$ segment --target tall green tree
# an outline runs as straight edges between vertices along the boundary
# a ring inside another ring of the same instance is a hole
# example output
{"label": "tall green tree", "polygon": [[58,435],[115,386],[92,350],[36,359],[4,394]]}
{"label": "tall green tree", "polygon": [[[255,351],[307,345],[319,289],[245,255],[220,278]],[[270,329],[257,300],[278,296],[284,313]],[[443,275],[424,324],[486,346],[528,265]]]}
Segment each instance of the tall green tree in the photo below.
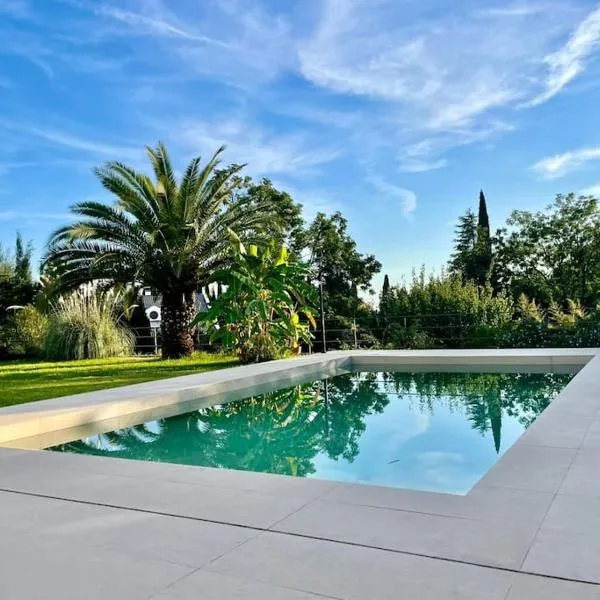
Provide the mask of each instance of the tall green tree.
{"label": "tall green tree", "polygon": [[24,306],[33,302],[39,286],[32,279],[31,266],[31,257],[33,248],[30,242],[25,244],[20,233],[17,233],[14,251],[5,250],[0,244],[0,321],[7,316],[6,309],[10,306]]}
{"label": "tall green tree", "polygon": [[471,281],[482,286],[490,282],[493,258],[492,239],[490,231],[490,224],[486,201],[484,193],[480,190],[478,214],[477,218],[471,209],[467,210],[459,219],[455,231],[454,250],[449,263],[450,273],[459,275],[466,281]]}
{"label": "tall green tree", "polygon": [[373,276],[381,270],[381,263],[372,255],[366,255],[359,252],[356,243],[348,233],[348,222],[339,211],[329,217],[319,212],[311,224],[295,234],[292,246],[294,253],[306,259],[315,277],[323,282],[327,310],[329,316],[354,316],[359,309],[361,302],[357,291],[372,292],[371,284]]}
{"label": "tall green tree", "polygon": [[466,281],[472,281],[474,278],[475,267],[474,260],[474,255],[477,242],[477,235],[478,231],[476,217],[472,210],[468,209],[465,213],[458,218],[458,222],[455,229],[454,250],[450,260],[449,267],[451,274],[459,275]]}
{"label": "tall green tree", "polygon": [[112,161],[94,171],[101,183],[116,199],[113,204],[91,201],[77,203],[71,210],[82,219],[59,229],[52,234],[42,266],[56,271],[63,289],[73,289],[86,282],[100,280],[108,287],[148,285],[162,295],[163,358],[171,358],[189,355],[193,349],[191,322],[195,312],[195,295],[200,288],[210,282],[215,271],[228,265],[231,259],[228,229],[233,230],[243,239],[260,233],[277,221],[277,213],[270,198],[250,198],[246,195],[236,195],[240,165],[217,172],[224,146],[220,148],[204,166],[200,157],[193,158],[178,181],[166,147],[160,143],[155,147],[146,147],[146,153],[151,165],[154,179],[120,162]]}
{"label": "tall green tree", "polygon": [[547,307],[553,300],[561,306],[566,306],[567,299],[578,300],[587,308],[593,308],[600,300],[600,208],[596,197],[569,195],[557,195],[553,204],[540,212],[514,211],[508,220],[508,228],[499,231],[496,236],[495,272],[499,281],[517,298],[523,294]]}
{"label": "tall green tree", "polygon": [[490,281],[493,257],[492,244],[492,239],[490,229],[490,224],[486,200],[484,193],[480,191],[478,216],[477,227],[477,238],[474,253],[474,272],[473,274],[475,282],[480,285],[484,285]]}
{"label": "tall green tree", "polygon": [[15,249],[15,264],[14,268],[15,276],[19,281],[26,282],[32,281],[31,262],[33,247],[31,242],[25,244],[22,235],[19,231],[17,234]]}

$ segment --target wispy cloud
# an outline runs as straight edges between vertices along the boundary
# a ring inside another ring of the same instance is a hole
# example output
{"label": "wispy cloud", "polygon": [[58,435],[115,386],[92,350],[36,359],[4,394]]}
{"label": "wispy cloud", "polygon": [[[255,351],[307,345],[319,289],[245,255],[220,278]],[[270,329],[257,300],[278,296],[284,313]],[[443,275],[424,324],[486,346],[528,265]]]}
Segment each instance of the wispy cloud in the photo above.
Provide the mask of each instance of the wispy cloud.
{"label": "wispy cloud", "polygon": [[340,199],[335,192],[328,190],[312,187],[307,187],[291,184],[284,180],[278,179],[273,181],[273,184],[279,189],[286,191],[294,200],[302,205],[304,217],[308,220],[312,219],[320,212],[330,215],[338,211],[342,211],[345,205]]}
{"label": "wispy cloud", "polygon": [[99,155],[109,157],[113,159],[139,159],[143,152],[143,147],[137,147],[108,144],[100,141],[80,137],[67,132],[57,130],[38,126],[27,126],[10,125],[9,128],[40,139],[54,145],[85,152],[95,155]]}
{"label": "wispy cloud", "polygon": [[517,2],[512,4],[492,6],[478,11],[478,16],[490,18],[501,17],[514,18],[525,17],[538,14],[544,11],[551,10],[554,8],[552,4],[548,3],[534,2]]}
{"label": "wispy cloud", "polygon": [[417,195],[412,191],[390,183],[380,176],[374,175],[370,175],[367,179],[379,193],[387,197],[400,202],[400,208],[403,214],[407,217],[411,215],[417,208]]}
{"label": "wispy cloud", "polygon": [[579,192],[581,194],[579,195],[589,196],[593,196],[599,199],[600,199],[600,183],[596,184],[583,189]]}
{"label": "wispy cloud", "polygon": [[0,14],[5,14],[16,19],[27,18],[31,15],[31,10],[29,4],[26,0],[0,0]]}
{"label": "wispy cloud", "polygon": [[285,175],[299,177],[313,173],[319,167],[336,159],[341,153],[335,148],[327,148],[313,149],[301,135],[293,135],[271,132],[257,126],[250,126],[244,121],[235,119],[223,120],[218,119],[213,122],[192,121],[181,124],[179,138],[191,152],[203,151],[207,155],[223,144],[227,145],[226,161],[248,162],[248,171],[258,175]]}
{"label": "wispy cloud", "polygon": [[545,90],[528,103],[529,106],[535,106],[544,103],[560,92],[564,87],[585,70],[585,61],[598,46],[600,39],[600,5],[596,10],[589,14],[587,18],[580,24],[564,46],[556,52],[549,55],[545,58],[549,73],[545,82]]}
{"label": "wispy cloud", "polygon": [[533,165],[531,168],[537,172],[545,178],[550,179],[560,178],[568,173],[581,167],[589,162],[599,160],[600,158],[600,147],[587,147],[544,158]]}
{"label": "wispy cloud", "polygon": [[146,34],[150,35],[155,34],[161,36],[180,38],[185,40],[204,43],[222,48],[229,48],[230,45],[217,39],[212,38],[208,36],[196,34],[170,22],[167,17],[162,17],[156,14],[151,16],[140,13],[125,10],[112,6],[104,5],[94,9],[96,14],[114,19],[129,26],[135,32],[139,34]]}

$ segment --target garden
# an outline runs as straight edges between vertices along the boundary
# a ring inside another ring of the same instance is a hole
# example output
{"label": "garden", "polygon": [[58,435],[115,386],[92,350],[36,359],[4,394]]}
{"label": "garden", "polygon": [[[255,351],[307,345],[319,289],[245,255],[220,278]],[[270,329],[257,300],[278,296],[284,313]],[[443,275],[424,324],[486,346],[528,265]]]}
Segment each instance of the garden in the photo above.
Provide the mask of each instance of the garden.
{"label": "garden", "polygon": [[[301,205],[267,179],[252,180],[238,164],[223,165],[224,147],[205,163],[194,157],[178,177],[165,146],[147,147],[151,177],[119,162],[110,162],[94,170],[99,182],[113,196],[113,202],[85,201],[72,206],[73,221],[52,232],[39,265],[32,265],[33,247],[17,232],[15,245],[0,245],[0,406],[197,372],[242,363],[260,362],[326,349],[377,348],[594,347],[600,345],[600,214],[597,200],[592,196],[559,195],[543,212],[515,211],[503,227],[492,230],[484,192],[480,193],[478,214],[470,210],[458,218],[453,252],[444,268],[431,274],[423,267],[408,280],[392,284],[386,274],[381,291],[373,289],[373,279],[383,268],[375,256],[359,252],[342,213],[320,214],[307,223]],[[139,325],[149,328],[142,304],[142,290],[149,290],[160,302],[160,355],[147,354],[140,344]]]}

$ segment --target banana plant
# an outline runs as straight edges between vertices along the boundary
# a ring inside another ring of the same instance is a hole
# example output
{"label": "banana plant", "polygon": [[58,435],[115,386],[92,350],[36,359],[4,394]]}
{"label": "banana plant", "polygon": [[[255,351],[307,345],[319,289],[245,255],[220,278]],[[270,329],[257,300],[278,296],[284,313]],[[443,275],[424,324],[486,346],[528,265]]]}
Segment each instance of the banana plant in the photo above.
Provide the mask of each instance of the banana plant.
{"label": "banana plant", "polygon": [[212,302],[208,311],[197,316],[194,322],[207,324],[212,342],[220,341],[225,349],[234,351],[244,363],[261,362],[277,358],[289,352],[298,352],[302,343],[308,343],[312,337],[310,327],[316,328],[315,315],[316,292],[309,282],[309,273],[306,265],[291,260],[286,248],[271,242],[260,248],[255,245],[245,246],[236,234],[229,230],[234,258],[232,266],[215,274],[215,281],[224,291]]}

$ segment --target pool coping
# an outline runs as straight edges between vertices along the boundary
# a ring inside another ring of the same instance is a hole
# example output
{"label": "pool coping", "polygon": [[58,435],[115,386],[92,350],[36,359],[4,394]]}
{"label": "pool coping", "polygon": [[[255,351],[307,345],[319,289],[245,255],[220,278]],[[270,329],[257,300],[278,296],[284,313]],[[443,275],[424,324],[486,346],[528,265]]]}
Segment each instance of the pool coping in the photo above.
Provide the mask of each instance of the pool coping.
{"label": "pool coping", "polygon": [[460,496],[272,475],[6,448],[0,448],[0,491],[177,517],[246,528],[265,533],[331,542],[501,570],[600,585],[600,573],[592,556],[599,551],[600,484],[595,481],[594,470],[600,459],[600,426],[599,407],[600,357],[597,349],[546,349],[542,350],[369,351],[339,352],[229,369],[0,409],[0,443],[10,445],[12,440],[79,425],[90,419],[98,420],[128,418],[133,413],[168,405],[178,408],[202,394],[212,403],[233,389],[244,393],[268,384],[299,381],[311,374],[385,365],[452,365],[453,369],[485,365],[491,368],[514,364],[552,369],[566,364],[583,366],[580,371],[527,431],[466,496]]}

